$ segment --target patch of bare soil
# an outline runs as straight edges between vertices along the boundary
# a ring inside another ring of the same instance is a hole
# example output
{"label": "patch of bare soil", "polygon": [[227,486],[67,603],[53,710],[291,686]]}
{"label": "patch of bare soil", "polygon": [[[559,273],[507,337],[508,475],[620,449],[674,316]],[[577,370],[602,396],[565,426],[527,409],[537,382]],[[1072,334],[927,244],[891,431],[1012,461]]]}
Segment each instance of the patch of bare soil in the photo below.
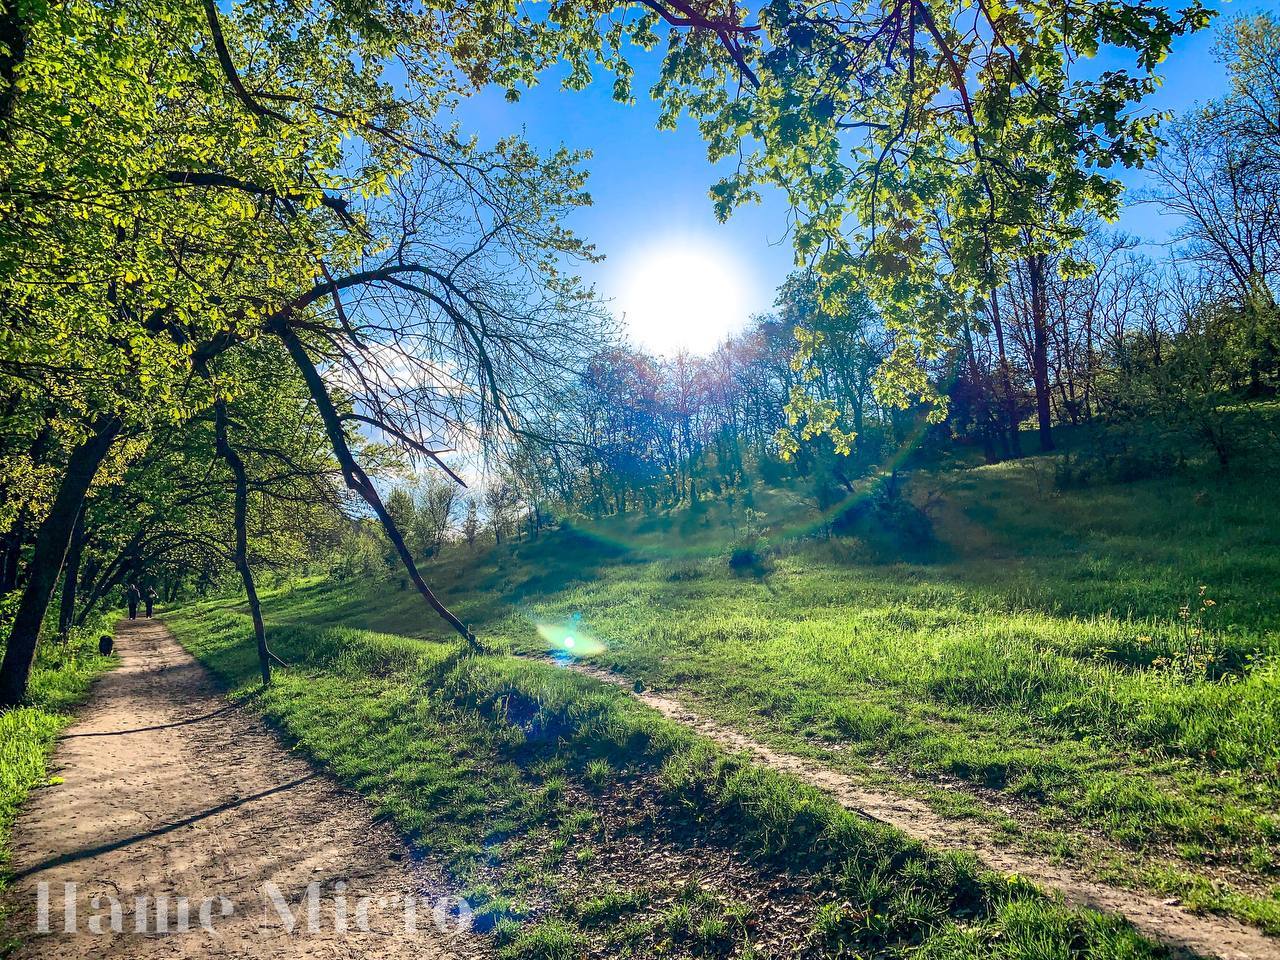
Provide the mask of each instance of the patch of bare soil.
{"label": "patch of bare soil", "polygon": [[487,939],[459,932],[439,878],[393,832],[376,822],[368,805],[287,750],[250,710],[227,704],[206,672],[156,620],[123,621],[116,637],[122,665],[99,681],[80,719],[63,737],[54,756],[55,783],[34,792],[15,824],[12,869],[16,876],[6,898],[13,913],[8,933],[23,942],[15,956],[73,958],[372,958],[434,960],[485,955]]}
{"label": "patch of bare soil", "polygon": [[[805,879],[743,856],[726,837],[718,836],[714,827],[674,820],[649,777],[627,777],[598,792],[571,785],[565,796],[573,805],[600,811],[592,831],[579,840],[577,849],[590,851],[590,858],[566,857],[558,885],[575,900],[569,910],[590,935],[593,926],[600,926],[599,934],[591,937],[591,956],[603,958],[626,953],[641,957],[737,956],[749,948],[752,957],[789,958],[809,955],[805,948],[813,931],[816,898]],[[606,894],[625,902],[623,906],[594,921],[590,911],[602,908]]]}
{"label": "patch of bare soil", "polygon": [[1227,960],[1262,960],[1280,957],[1280,942],[1252,927],[1228,918],[1194,913],[1161,897],[1101,883],[1067,866],[1057,865],[1002,845],[991,828],[968,820],[950,820],[933,811],[924,801],[874,789],[815,761],[784,753],[704,716],[677,699],[650,691],[637,692],[631,689],[631,681],[615,673],[576,661],[567,668],[613,685],[629,689],[636,698],[657,712],[732,751],[748,754],[755,761],[791,775],[830,794],[845,807],[869,819],[889,825],[933,847],[972,852],[989,868],[1008,874],[1016,874],[1049,891],[1059,893],[1069,903],[1123,915],[1141,932],[1181,953],[1217,957]]}

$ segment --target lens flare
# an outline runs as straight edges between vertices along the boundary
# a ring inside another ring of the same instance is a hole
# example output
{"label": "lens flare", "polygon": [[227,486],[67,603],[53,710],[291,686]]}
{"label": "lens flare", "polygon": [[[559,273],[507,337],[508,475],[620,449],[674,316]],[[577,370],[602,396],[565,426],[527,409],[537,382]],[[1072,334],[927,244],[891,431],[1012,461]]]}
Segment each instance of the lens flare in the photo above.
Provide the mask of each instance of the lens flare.
{"label": "lens flare", "polygon": [[574,659],[593,656],[604,651],[605,645],[582,629],[580,616],[575,616],[567,621],[556,622],[534,621],[535,628],[553,656]]}

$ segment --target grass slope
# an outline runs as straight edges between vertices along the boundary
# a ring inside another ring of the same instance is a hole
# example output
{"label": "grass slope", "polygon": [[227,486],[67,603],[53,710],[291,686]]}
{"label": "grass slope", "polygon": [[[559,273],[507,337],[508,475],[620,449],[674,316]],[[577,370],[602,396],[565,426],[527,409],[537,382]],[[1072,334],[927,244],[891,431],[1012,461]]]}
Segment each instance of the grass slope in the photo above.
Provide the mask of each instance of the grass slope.
{"label": "grass slope", "polygon": [[[652,686],[679,689],[723,720],[847,770],[925,790],[957,780],[971,788],[972,804],[954,790],[930,794],[954,812],[995,817],[1011,831],[1064,857],[1088,858],[1096,836],[1122,851],[1094,865],[1099,872],[1174,893],[1194,904],[1231,912],[1280,933],[1280,669],[1276,626],[1280,621],[1280,511],[1266,475],[1184,474],[1132,483],[1058,490],[1050,459],[1031,460],[959,471],[927,481],[945,489],[935,549],[908,562],[884,545],[814,539],[815,515],[798,492],[762,488],[660,515],[624,516],[474,555],[458,549],[431,567],[430,576],[488,643],[520,651],[571,651]],[[272,606],[273,620],[320,625],[354,623],[409,636],[442,637],[416,597],[393,582],[339,586],[318,582],[287,591]],[[766,514],[778,554],[762,576],[736,576],[726,563],[734,530],[748,504]],[[1009,803],[1019,812],[1010,819],[998,811]]]}
{"label": "grass slope", "polygon": [[[893,830],[860,820],[820,793],[789,778],[722,753],[612,688],[543,663],[502,656],[462,657],[453,645],[344,629],[298,625],[272,628],[271,644],[291,665],[266,692],[258,689],[248,618],[227,603],[189,607],[166,618],[179,637],[239,698],[251,703],[310,756],[363,793],[412,840],[442,862],[505,958],[558,960],[592,955],[679,956],[904,956],[938,958],[1144,958],[1164,955],[1117,918],[1068,909],[1017,882],[981,872],[968,857],[932,853]],[[730,847],[755,878],[804,888],[803,943],[780,948],[769,940],[780,920],[769,905],[726,898],[722,883],[699,887],[670,866],[686,854],[708,862]],[[667,869],[606,869],[609,851],[627,842],[632,831],[660,835]],[[619,823],[617,807],[649,797],[645,816]],[[276,623],[282,597],[268,597],[268,620]]]}

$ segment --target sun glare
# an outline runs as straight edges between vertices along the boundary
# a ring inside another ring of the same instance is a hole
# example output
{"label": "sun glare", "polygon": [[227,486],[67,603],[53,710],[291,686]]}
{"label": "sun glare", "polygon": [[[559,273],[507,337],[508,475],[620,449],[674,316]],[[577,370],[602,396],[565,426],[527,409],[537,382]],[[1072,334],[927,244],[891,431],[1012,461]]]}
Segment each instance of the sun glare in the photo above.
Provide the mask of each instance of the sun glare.
{"label": "sun glare", "polygon": [[623,258],[623,273],[615,308],[623,318],[634,343],[657,353],[670,355],[682,350],[698,353],[710,352],[728,335],[744,324],[747,318],[749,281],[742,269],[727,252],[717,249],[713,242],[683,239],[647,247]]}

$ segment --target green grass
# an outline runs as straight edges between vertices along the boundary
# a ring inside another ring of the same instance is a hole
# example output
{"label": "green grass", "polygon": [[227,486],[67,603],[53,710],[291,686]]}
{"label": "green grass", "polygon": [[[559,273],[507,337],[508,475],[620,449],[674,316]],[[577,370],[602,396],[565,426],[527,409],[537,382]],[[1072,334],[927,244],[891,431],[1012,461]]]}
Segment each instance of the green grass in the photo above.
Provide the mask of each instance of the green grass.
{"label": "green grass", "polygon": [[[1050,458],[945,473],[920,481],[946,490],[937,520],[938,544],[908,561],[890,545],[815,538],[818,520],[799,491],[758,488],[673,512],[618,517],[473,555],[460,548],[429,567],[429,578],[496,649],[563,652],[571,635],[575,653],[654,687],[677,689],[719,718],[845,769],[923,791],[938,779],[959,778],[981,798],[993,791],[1031,820],[1024,834],[1097,832],[1134,856],[1124,875],[1135,881],[1157,869],[1194,878],[1208,867],[1228,870],[1229,883],[1204,903],[1280,931],[1280,634],[1280,509],[1266,473],[1198,473],[1059,491]],[[418,599],[392,581],[368,585],[307,584],[284,591],[270,610],[276,623],[353,624],[426,639],[443,635]],[[766,514],[777,553],[762,576],[735,575],[727,564],[733,528],[748,502]],[[1063,835],[1051,844],[1088,848]]]}
{"label": "green grass", "polygon": [[[43,642],[38,652],[25,705],[0,713],[0,896],[6,886],[11,831],[20,806],[32,790],[51,782],[48,777],[48,760],[59,732],[74,721],[73,708],[84,700],[94,679],[114,663],[114,658],[99,657],[97,650],[98,637],[107,627],[108,619],[74,631],[66,647],[52,642]],[[14,944],[4,930],[4,916],[0,912],[0,956]]]}
{"label": "green grass", "polygon": [[[608,849],[631,830],[643,830],[676,852],[692,841],[700,851],[729,842],[761,870],[802,877],[815,899],[836,906],[806,919],[813,956],[1042,957],[1155,957],[1163,954],[1120,920],[1064,907],[1017,882],[984,872],[967,856],[930,852],[896,831],[860,819],[812,787],[725,753],[636,703],[621,691],[547,664],[505,656],[462,657],[453,645],[338,628],[274,626],[269,640],[291,666],[265,691],[259,690],[247,618],[227,603],[190,606],[167,619],[183,643],[215,671],[236,697],[253,704],[301,750],[364,794],[409,838],[442,864],[504,957],[578,957],[587,943],[638,956],[752,956],[752,932],[763,925],[751,906],[689,887],[686,878],[621,871],[607,880],[594,868],[585,876],[573,866],[575,849]],[[636,820],[617,823],[619,798],[652,797],[657,808]],[[268,622],[280,623],[274,611],[284,597],[270,597]],[[609,795],[607,783],[621,781],[625,789]]]}

